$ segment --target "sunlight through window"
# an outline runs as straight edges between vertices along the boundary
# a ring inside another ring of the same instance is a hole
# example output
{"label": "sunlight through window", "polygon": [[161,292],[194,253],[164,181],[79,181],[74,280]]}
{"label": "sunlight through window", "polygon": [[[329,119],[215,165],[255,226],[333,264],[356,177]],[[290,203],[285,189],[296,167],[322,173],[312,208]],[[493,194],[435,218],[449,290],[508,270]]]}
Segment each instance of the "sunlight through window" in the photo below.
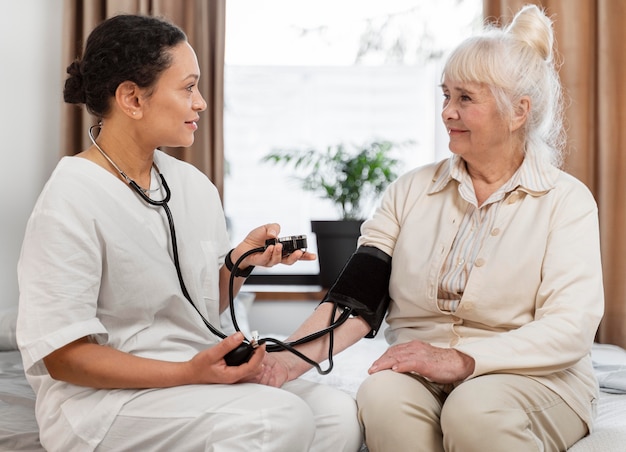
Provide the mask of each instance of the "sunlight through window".
{"label": "sunlight through window", "polygon": [[[254,227],[269,222],[279,222],[282,227],[281,235],[307,234],[311,251],[316,252],[315,236],[311,234],[310,220],[340,218],[334,205],[301,188],[292,170],[262,162],[263,156],[276,149],[323,148],[341,143],[355,147],[378,139],[410,144],[396,148],[396,157],[402,161],[401,172],[447,156],[447,139],[440,120],[442,95],[439,87],[442,62],[449,50],[482,24],[482,0],[301,0],[232,0],[227,3],[225,89],[225,154],[227,165],[224,194],[224,203],[233,242],[237,243]],[[294,265],[255,270],[255,274],[318,274],[318,262],[301,262]]]}

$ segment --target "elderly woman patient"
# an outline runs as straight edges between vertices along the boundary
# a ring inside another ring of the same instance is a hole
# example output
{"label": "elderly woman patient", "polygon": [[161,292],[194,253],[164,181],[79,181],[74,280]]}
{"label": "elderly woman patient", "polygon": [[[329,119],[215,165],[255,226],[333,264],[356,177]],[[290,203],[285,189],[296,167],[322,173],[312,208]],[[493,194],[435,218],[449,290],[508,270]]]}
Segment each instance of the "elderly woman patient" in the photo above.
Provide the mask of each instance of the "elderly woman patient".
{"label": "elderly woman patient", "polygon": [[[377,250],[388,257],[387,351],[373,363],[356,399],[369,451],[562,451],[592,430],[597,388],[589,353],[603,310],[603,293],[596,203],[586,186],[559,169],[564,138],[562,119],[562,94],[554,58],[552,22],[537,6],[528,6],[521,9],[506,28],[491,27],[461,43],[450,55],[442,73],[443,110],[442,118],[449,135],[450,159],[405,173],[389,187],[373,217],[363,224],[358,248],[326,298],[350,300],[349,278],[366,287],[380,275],[356,259],[361,249]],[[308,367],[287,353],[268,354],[261,381],[276,386],[296,377]],[[341,351],[381,324],[369,314],[337,331],[335,352]],[[296,338],[318,328],[329,314],[332,303],[323,303],[291,337]],[[302,348],[311,355],[322,359],[326,345],[322,341]]]}

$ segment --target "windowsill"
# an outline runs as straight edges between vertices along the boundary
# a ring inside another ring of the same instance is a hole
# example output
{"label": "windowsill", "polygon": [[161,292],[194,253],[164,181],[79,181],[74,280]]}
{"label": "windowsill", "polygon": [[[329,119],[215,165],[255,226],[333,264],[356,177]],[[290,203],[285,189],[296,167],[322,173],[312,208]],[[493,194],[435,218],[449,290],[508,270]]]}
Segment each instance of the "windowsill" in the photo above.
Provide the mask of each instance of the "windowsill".
{"label": "windowsill", "polygon": [[268,300],[277,301],[307,301],[314,300],[321,301],[328,290],[318,285],[291,285],[247,284],[242,287],[242,292],[249,292],[255,294],[255,300],[260,301]]}

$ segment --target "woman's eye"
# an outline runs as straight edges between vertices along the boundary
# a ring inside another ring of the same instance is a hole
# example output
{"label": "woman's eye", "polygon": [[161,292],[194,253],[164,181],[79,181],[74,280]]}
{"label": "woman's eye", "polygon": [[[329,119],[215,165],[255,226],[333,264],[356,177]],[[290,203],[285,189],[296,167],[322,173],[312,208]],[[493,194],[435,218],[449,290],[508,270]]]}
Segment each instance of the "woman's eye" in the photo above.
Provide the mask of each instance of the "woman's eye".
{"label": "woman's eye", "polygon": [[195,85],[189,85],[186,89],[187,91],[192,92]]}

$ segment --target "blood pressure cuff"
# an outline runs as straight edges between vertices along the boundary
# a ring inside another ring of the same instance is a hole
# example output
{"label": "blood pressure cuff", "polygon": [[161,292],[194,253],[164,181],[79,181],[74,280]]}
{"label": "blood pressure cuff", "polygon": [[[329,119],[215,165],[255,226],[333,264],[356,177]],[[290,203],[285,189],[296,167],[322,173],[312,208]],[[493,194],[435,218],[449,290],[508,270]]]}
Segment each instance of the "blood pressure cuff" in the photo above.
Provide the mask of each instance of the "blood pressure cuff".
{"label": "blood pressure cuff", "polygon": [[366,246],[361,246],[350,258],[334,283],[324,298],[321,302],[333,302],[345,308],[352,308],[353,314],[363,318],[372,329],[365,337],[372,338],[377,334],[390,302],[389,291],[389,285],[391,270],[391,257],[376,247]]}

